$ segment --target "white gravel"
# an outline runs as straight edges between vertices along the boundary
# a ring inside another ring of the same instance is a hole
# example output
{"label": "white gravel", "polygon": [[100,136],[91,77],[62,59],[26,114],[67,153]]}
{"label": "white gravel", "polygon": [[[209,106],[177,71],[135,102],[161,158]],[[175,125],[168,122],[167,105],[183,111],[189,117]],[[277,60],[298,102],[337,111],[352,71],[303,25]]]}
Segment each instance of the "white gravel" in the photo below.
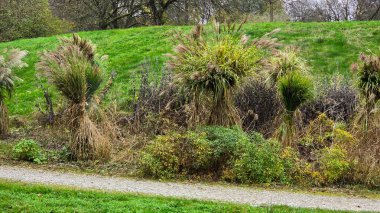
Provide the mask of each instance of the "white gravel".
{"label": "white gravel", "polygon": [[98,189],[108,191],[128,192],[175,197],[194,199],[221,201],[244,204],[249,204],[254,206],[267,205],[284,205],[293,207],[314,208],[337,210],[370,211],[380,212],[380,200],[352,197],[344,197],[326,196],[275,191],[257,190],[259,189],[225,186],[210,186],[202,184],[172,183],[167,183],[143,180],[143,181],[120,178],[91,175],[84,175],[46,171],[15,167],[5,166],[0,166],[0,178],[18,181],[34,183],[50,184],[68,186],[90,189]]}

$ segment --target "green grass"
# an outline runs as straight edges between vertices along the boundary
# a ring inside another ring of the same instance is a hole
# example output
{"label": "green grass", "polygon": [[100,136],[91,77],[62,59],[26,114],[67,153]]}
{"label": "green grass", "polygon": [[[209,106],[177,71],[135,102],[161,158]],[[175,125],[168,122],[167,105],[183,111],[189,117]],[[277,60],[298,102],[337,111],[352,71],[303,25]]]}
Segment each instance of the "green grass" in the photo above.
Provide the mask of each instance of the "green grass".
{"label": "green grass", "polygon": [[[358,58],[358,54],[368,49],[377,50],[380,46],[380,22],[337,22],[333,23],[269,23],[247,24],[244,29],[249,35],[256,37],[277,28],[283,29],[276,37],[285,44],[298,46],[301,50],[303,55],[309,62],[315,75],[328,75],[339,73],[350,77],[349,66]],[[188,30],[192,27],[177,27],[166,26],[162,27],[146,27],[129,29],[85,32],[79,33],[82,37],[92,40],[97,46],[99,55],[109,55],[109,60],[106,67],[108,72],[115,70],[119,74],[112,92],[112,97],[117,97],[119,105],[123,105],[128,99],[128,90],[131,84],[130,80],[135,74],[139,64],[147,57],[158,57],[161,63],[165,60],[164,54],[173,50],[169,37],[171,29],[181,29]],[[55,48],[58,43],[57,36],[46,38],[27,39],[4,43],[0,43],[0,50],[4,48],[19,48],[29,51],[26,61],[30,67],[15,71],[17,75],[25,81],[17,84],[16,92],[12,100],[8,102],[12,115],[28,115],[34,111],[36,103],[43,103],[42,91],[38,87],[39,83],[36,79],[35,63],[39,60],[39,55],[43,50]]]}
{"label": "green grass", "polygon": [[69,188],[45,186],[41,185],[19,183],[0,180],[0,211],[3,212],[156,212],[214,212],[293,212],[301,213],[306,212],[332,212],[324,210],[298,209],[281,206],[271,207],[253,207],[246,205],[241,205],[193,200],[186,200],[133,194],[109,193],[91,190],[78,190]]}

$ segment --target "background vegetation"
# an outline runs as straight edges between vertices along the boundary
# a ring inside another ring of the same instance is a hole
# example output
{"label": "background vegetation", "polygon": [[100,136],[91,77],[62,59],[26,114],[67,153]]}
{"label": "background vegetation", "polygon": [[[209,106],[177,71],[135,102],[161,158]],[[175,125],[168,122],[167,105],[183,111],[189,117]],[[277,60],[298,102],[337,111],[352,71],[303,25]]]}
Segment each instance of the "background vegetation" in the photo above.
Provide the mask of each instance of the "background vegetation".
{"label": "background vegetation", "polygon": [[[281,32],[276,35],[283,43],[300,47],[300,53],[310,64],[312,74],[316,76],[329,76],[338,73],[351,77],[349,66],[357,60],[359,53],[368,49],[376,49],[380,44],[380,27],[378,22],[336,22],[334,23],[270,23],[248,24],[244,27],[244,32],[253,37],[258,37],[277,28],[281,28]],[[167,58],[163,54],[171,52],[172,46],[168,35],[174,28],[189,31],[191,27],[173,27],[165,26],[161,27],[148,27],[120,30],[84,32],[78,34],[96,44],[99,55],[108,55],[109,59],[106,64],[108,72],[117,71],[117,76],[112,92],[115,97],[119,97],[117,101],[122,106],[128,99],[128,92],[135,72],[145,57],[158,57],[161,62]],[[34,64],[38,62],[39,56],[45,49],[54,49],[58,44],[57,37],[42,38],[21,40],[5,43],[0,43],[0,49],[9,48],[21,48],[30,52],[24,61],[32,66],[14,71],[16,75],[25,81],[17,85],[17,90],[11,102],[7,103],[11,115],[26,115],[35,110],[34,106],[43,99],[43,93],[39,86],[42,82],[36,81]]]}

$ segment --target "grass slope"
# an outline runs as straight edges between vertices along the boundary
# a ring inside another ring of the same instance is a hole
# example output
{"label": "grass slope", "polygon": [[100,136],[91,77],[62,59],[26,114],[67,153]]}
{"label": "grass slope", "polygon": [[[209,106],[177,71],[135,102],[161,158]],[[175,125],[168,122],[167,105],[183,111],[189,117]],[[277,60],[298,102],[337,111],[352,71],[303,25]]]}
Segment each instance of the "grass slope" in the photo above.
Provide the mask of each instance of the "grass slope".
{"label": "grass slope", "polygon": [[[301,48],[302,56],[309,61],[315,75],[330,75],[334,73],[339,73],[350,76],[349,65],[356,60],[359,53],[370,49],[376,51],[380,46],[380,22],[336,22],[334,23],[270,23],[248,24],[244,28],[248,34],[254,37],[260,36],[276,28],[283,29],[277,36],[283,43],[297,46]],[[117,71],[118,75],[112,96],[117,97],[120,105],[129,97],[127,93],[130,86],[130,80],[142,61],[147,57],[158,57],[161,62],[166,58],[162,55],[171,51],[172,47],[170,40],[170,31],[174,29],[188,30],[192,27],[175,27],[166,26],[162,27],[148,27],[118,30],[96,31],[78,33],[84,38],[92,40],[97,46],[99,55],[109,55],[109,60],[107,64],[107,71],[113,70]],[[30,66],[15,72],[25,82],[18,83],[16,92],[12,100],[8,102],[11,115],[27,115],[35,110],[35,103],[43,101],[42,91],[37,86],[41,83],[36,80],[36,73],[34,65],[38,61],[39,53],[46,49],[54,49],[58,43],[57,36],[46,38],[27,39],[4,43],[0,43],[0,50],[6,48],[19,48],[29,51],[26,61]]]}
{"label": "grass slope", "polygon": [[51,187],[40,185],[19,183],[0,180],[0,211],[3,212],[156,212],[190,212],[255,212],[259,213],[272,212],[292,212],[296,213],[313,212],[317,213],[332,212],[324,210],[300,209],[279,206],[277,207],[253,207],[246,205],[241,205],[193,200],[186,200],[153,196],[147,196],[131,194],[113,193],[108,193],[97,191],[81,190],[59,187]]}

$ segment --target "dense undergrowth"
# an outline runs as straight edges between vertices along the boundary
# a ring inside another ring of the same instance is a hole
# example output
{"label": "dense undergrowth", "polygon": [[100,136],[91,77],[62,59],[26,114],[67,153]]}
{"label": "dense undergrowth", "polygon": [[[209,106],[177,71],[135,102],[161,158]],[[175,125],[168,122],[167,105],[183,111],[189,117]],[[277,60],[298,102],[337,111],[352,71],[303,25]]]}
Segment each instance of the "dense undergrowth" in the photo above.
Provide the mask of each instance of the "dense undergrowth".
{"label": "dense undergrowth", "polygon": [[[236,183],[253,184],[270,184],[312,186],[339,186],[360,184],[373,188],[380,188],[380,126],[380,62],[376,38],[363,36],[363,43],[358,44],[356,55],[353,47],[334,56],[327,55],[336,48],[347,48],[355,43],[348,36],[341,40],[334,34],[334,42],[325,44],[323,38],[312,45],[309,40],[299,41],[297,35],[289,36],[290,26],[309,28],[318,25],[339,29],[336,33],[345,33],[356,28],[369,27],[373,33],[380,29],[371,22],[315,24],[277,24],[285,28],[285,32],[265,24],[251,35],[249,28],[256,25],[220,24],[215,22],[212,26],[197,26],[191,31],[178,29],[172,33],[173,51],[168,39],[158,40],[154,35],[167,36],[169,28],[144,28],[125,31],[88,32],[80,34],[108,47],[96,52],[93,44],[77,35],[63,39],[56,49],[53,45],[39,43],[41,49],[48,49],[37,57],[37,50],[28,52],[31,56],[26,62],[40,61],[35,68],[31,62],[28,69],[16,70],[16,75],[24,79],[14,97],[7,102],[14,116],[11,120],[11,135],[3,134],[7,140],[16,143],[11,153],[3,155],[4,160],[16,159],[40,163],[57,163],[79,161],[90,161],[117,167],[125,166],[128,174],[164,179],[186,179],[219,180]],[[344,57],[345,64],[336,68],[337,74],[328,76],[330,59],[337,63],[339,57]],[[39,42],[48,41],[56,38],[41,38],[29,46],[22,40],[4,45],[25,45],[27,50]],[[23,107],[33,101],[39,93],[43,93],[36,110]],[[118,34],[118,45],[109,41],[105,44],[102,35]],[[6,72],[14,70],[10,58],[2,61]],[[160,44],[162,49],[144,46],[148,42],[154,40]],[[115,68],[128,70],[116,76],[107,72]],[[164,52],[169,53],[164,57],[143,60],[145,56],[155,56]],[[41,85],[30,90],[31,79],[38,79]],[[133,50],[120,48],[124,45],[141,45]],[[314,48],[323,48],[326,55],[319,55]],[[125,33],[129,34],[130,40],[120,41]],[[141,31],[152,33],[141,39]],[[372,52],[363,48],[368,44],[372,45]],[[8,123],[2,122],[0,127],[6,129]],[[31,119],[22,118],[22,114],[29,114]],[[38,76],[31,77],[37,68]],[[27,137],[34,140],[20,140]],[[265,33],[261,29],[271,30]],[[9,117],[5,114],[3,121]]]}

